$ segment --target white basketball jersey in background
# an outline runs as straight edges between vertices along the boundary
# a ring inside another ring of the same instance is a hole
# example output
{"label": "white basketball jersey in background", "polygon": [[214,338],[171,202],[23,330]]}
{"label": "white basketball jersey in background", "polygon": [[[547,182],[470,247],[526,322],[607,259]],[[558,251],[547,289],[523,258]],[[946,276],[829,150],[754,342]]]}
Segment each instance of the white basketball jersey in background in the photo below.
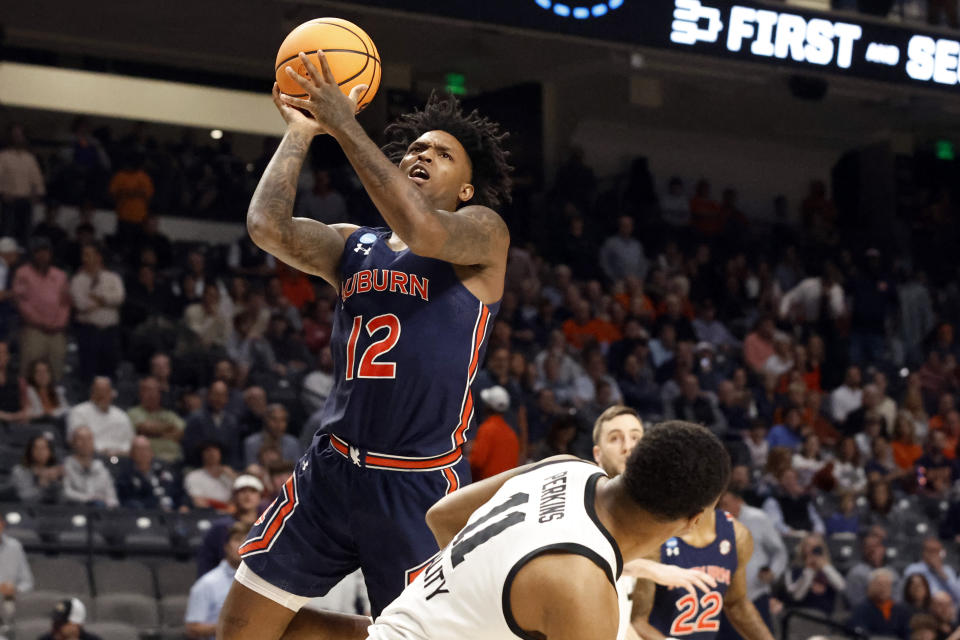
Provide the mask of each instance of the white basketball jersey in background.
{"label": "white basketball jersey in background", "polygon": [[[433,558],[427,567],[381,615],[368,631],[370,640],[498,640],[530,637],[517,626],[510,613],[510,590],[514,576],[527,562],[544,553],[559,552],[583,555],[593,561],[607,574],[613,590],[622,569],[622,558],[614,540],[598,519],[594,506],[596,484],[605,473],[589,462],[562,461],[544,464],[507,481],[491,500],[478,509],[453,541]],[[625,628],[621,625],[618,640],[623,638]]]}

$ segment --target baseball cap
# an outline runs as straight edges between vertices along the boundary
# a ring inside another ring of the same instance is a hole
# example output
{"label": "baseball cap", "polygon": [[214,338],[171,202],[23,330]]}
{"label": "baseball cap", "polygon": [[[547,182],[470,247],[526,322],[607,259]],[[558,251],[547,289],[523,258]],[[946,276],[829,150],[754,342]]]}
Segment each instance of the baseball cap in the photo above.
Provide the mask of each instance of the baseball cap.
{"label": "baseball cap", "polygon": [[499,412],[504,412],[509,408],[510,402],[509,393],[502,386],[496,385],[481,391],[480,395],[483,402],[493,410]]}
{"label": "baseball cap", "polygon": [[15,239],[11,237],[4,237],[0,239],[0,253],[4,253],[21,252],[21,249]]}
{"label": "baseball cap", "polygon": [[235,479],[232,489],[235,492],[247,488],[253,489],[260,493],[264,492],[264,487],[262,482],[254,476],[249,474],[242,474]]}
{"label": "baseball cap", "polygon": [[53,621],[55,625],[61,625],[69,623],[80,625],[84,624],[86,617],[86,609],[84,604],[77,598],[70,598],[57,603],[52,614]]}

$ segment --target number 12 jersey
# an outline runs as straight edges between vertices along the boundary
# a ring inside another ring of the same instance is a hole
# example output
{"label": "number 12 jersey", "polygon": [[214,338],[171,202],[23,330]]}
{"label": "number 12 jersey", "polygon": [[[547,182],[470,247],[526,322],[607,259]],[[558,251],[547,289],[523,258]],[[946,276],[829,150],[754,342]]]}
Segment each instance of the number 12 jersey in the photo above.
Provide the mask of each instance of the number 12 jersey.
{"label": "number 12 jersey", "polygon": [[[467,524],[369,628],[369,640],[493,640],[531,637],[518,626],[511,613],[510,602],[513,578],[528,562],[545,553],[571,553],[587,557],[607,574],[613,590],[622,570],[622,558],[616,542],[597,517],[594,504],[597,481],[605,475],[594,465],[586,462],[565,460],[540,465],[507,481],[493,497],[470,517]],[[626,627],[621,627],[618,639],[623,637]]]}

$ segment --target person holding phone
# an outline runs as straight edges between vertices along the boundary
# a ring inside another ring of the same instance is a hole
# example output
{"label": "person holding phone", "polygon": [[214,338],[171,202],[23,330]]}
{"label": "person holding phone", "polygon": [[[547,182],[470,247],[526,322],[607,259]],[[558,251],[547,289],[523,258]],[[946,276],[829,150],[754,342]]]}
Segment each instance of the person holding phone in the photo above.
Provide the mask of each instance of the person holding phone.
{"label": "person holding phone", "polygon": [[833,613],[837,598],[837,593],[845,589],[846,583],[841,573],[833,566],[823,536],[817,533],[809,533],[798,546],[794,567],[785,575],[785,585],[790,599],[794,606],[818,610],[829,616]]}

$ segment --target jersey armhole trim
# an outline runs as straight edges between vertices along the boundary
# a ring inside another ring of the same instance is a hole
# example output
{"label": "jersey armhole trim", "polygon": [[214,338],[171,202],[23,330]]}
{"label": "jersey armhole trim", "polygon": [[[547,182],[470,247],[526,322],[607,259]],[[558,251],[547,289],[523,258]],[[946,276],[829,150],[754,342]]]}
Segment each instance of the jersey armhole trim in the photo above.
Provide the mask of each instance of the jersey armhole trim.
{"label": "jersey armhole trim", "polygon": [[516,636],[524,640],[543,640],[532,635],[520,627],[513,616],[510,601],[512,584],[518,572],[528,563],[535,558],[546,553],[559,552],[584,556],[602,569],[616,591],[616,584],[608,562],[587,546],[575,543],[557,543],[535,549],[524,556],[513,565],[506,577],[503,588],[502,597],[502,612],[507,625]]}
{"label": "jersey armhole trim", "polygon": [[614,537],[603,524],[600,520],[596,512],[595,501],[596,487],[598,482],[601,477],[606,477],[606,473],[598,472],[588,479],[585,492],[584,491],[585,509],[587,514],[610,544],[614,552],[617,564],[616,569],[616,580],[621,576],[623,568],[623,561],[622,554]]}

